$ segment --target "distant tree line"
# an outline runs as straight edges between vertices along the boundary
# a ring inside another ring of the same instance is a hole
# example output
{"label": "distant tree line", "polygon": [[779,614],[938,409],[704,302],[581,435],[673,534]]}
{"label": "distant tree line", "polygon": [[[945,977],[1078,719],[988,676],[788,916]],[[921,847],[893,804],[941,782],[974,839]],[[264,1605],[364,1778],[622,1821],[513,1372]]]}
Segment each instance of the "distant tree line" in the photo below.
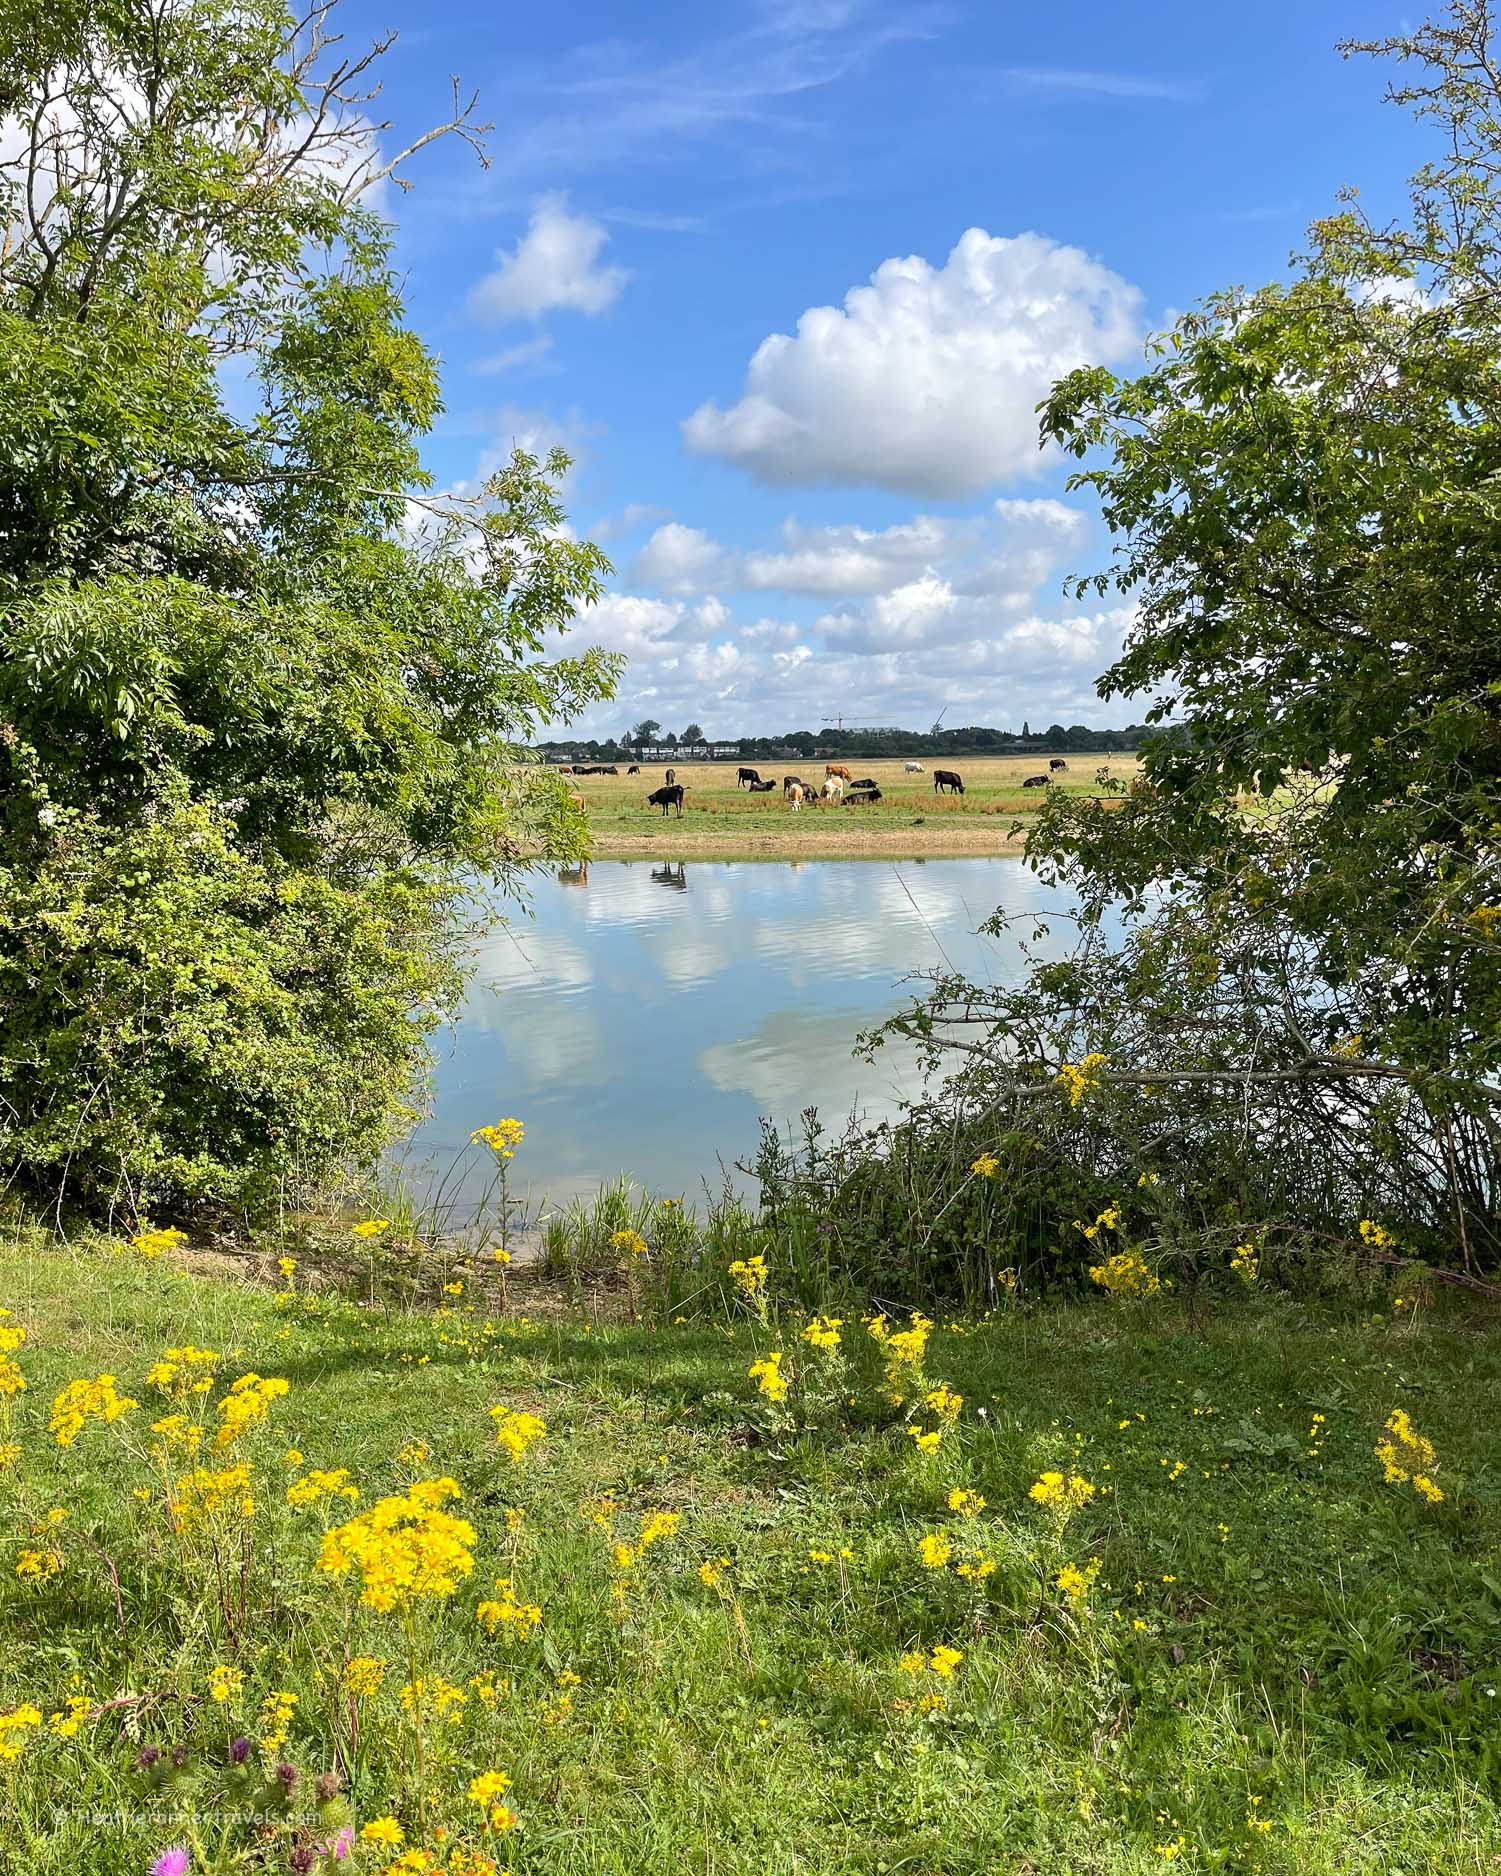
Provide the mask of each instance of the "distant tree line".
{"label": "distant tree line", "polygon": [[1056,724],[1035,732],[1025,723],[1020,731],[982,726],[962,727],[937,733],[897,728],[829,727],[819,732],[803,729],[776,734],[710,739],[696,722],[680,733],[664,732],[660,724],[648,719],[617,738],[544,742],[538,746],[543,757],[566,760],[574,756],[605,760],[667,755],[708,757],[718,754],[773,760],[783,757],[808,760],[821,750],[842,756],[876,758],[893,753],[947,757],[1068,753],[1133,753],[1150,733],[1160,738],[1165,731],[1138,724],[1115,730]]}

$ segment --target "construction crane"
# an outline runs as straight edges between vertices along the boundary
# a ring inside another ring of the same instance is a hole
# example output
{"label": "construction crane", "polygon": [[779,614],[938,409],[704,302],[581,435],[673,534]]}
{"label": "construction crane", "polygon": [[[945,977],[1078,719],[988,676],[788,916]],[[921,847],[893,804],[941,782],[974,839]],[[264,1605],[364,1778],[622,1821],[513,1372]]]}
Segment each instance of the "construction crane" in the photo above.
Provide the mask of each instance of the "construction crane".
{"label": "construction crane", "polygon": [[833,724],[840,732],[847,724],[853,727],[886,727],[879,724],[877,720],[862,720],[850,719],[842,715],[821,718],[823,724]]}
{"label": "construction crane", "polygon": [[947,712],[948,705],[945,705],[941,710],[938,717],[933,724],[929,733],[935,737],[940,734],[943,718]]}

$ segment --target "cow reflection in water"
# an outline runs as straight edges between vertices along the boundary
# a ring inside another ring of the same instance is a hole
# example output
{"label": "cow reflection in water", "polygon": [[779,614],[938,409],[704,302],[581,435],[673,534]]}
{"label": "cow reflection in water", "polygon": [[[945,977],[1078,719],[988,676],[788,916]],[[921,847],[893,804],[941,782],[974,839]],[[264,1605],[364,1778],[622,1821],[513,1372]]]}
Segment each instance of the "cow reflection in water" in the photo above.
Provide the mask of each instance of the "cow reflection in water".
{"label": "cow reflection in water", "polygon": [[589,861],[582,861],[577,863],[561,865],[556,873],[560,885],[584,887],[588,885],[589,877]]}
{"label": "cow reflection in water", "polygon": [[681,890],[686,890],[688,884],[685,865],[682,861],[675,863],[666,863],[658,867],[653,867],[651,877],[654,882]]}

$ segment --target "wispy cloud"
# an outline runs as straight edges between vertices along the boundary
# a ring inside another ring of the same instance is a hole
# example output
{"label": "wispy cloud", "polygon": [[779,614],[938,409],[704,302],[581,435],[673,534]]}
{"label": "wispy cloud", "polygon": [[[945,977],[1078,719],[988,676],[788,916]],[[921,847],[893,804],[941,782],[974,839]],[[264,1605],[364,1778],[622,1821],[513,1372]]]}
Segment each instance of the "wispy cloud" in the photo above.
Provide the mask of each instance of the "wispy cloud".
{"label": "wispy cloud", "polygon": [[1016,84],[1039,90],[1067,91],[1134,100],[1195,102],[1204,96],[1204,85],[1200,80],[1156,75],[1066,68],[1003,67],[1000,75]]}
{"label": "wispy cloud", "polygon": [[763,0],[749,25],[664,58],[661,46],[623,38],[585,44],[562,68],[508,73],[495,100],[497,118],[526,123],[526,134],[497,152],[493,180],[502,190],[539,174],[552,186],[565,177],[594,174],[627,163],[665,165],[700,158],[706,145],[718,143],[727,166],[744,172],[777,169],[797,159],[788,146],[812,127],[795,109],[797,100],[852,76],[894,45],[932,36],[949,15],[931,0],[898,7],[881,0]]}
{"label": "wispy cloud", "polygon": [[509,371],[541,366],[552,350],[554,342],[550,334],[542,333],[531,339],[517,344],[477,362],[470,367],[478,376],[496,375]]}

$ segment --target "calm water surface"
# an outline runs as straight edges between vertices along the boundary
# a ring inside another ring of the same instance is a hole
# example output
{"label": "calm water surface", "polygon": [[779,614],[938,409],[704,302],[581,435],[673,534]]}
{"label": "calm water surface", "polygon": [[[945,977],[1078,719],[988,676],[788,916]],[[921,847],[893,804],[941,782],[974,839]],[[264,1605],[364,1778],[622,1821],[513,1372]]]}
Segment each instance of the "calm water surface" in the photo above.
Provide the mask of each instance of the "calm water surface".
{"label": "calm water surface", "polygon": [[919,1087],[912,1052],[889,1044],[868,1064],[850,1053],[858,1033],[902,1006],[910,974],[953,966],[979,981],[1004,981],[1021,968],[1016,940],[982,938],[976,928],[999,905],[1015,915],[1057,911],[1061,902],[1014,858],[925,861],[594,862],[576,883],[538,877],[531,909],[487,937],[460,1021],[438,1040],[433,1112],[406,1150],[407,1177],[429,1185],[479,1125],[507,1114],[521,1117],[528,1131],[513,1172],[534,1198],[563,1199],[625,1174],[661,1195],[693,1194],[754,1150],[759,1115],[787,1121],[812,1104],[834,1130],[853,1109],[878,1120]]}

